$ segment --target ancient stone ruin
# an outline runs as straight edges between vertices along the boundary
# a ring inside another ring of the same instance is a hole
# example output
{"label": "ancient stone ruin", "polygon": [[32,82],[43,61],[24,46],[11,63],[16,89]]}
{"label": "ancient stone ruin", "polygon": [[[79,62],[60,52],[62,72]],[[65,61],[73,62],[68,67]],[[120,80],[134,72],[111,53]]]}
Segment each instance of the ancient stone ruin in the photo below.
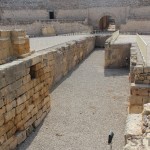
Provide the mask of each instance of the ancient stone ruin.
{"label": "ancient stone ruin", "polygon": [[[42,140],[41,135],[39,130],[44,133],[42,126],[50,117],[54,123],[47,123],[46,129],[51,127],[52,124],[53,130],[56,130],[67,128],[67,133],[55,133],[55,137],[51,136],[51,132],[48,132],[49,136],[45,138],[45,144],[55,141],[57,142],[50,149],[75,149],[71,140],[76,142],[77,149],[87,149],[89,143],[92,149],[99,149],[99,147],[110,146],[105,142],[99,141],[100,137],[98,135],[102,133],[102,137],[108,138],[102,131],[109,131],[111,126],[116,131],[115,138],[112,144],[116,150],[121,148],[125,150],[150,150],[150,63],[149,58],[150,44],[150,19],[149,15],[150,11],[150,2],[145,0],[92,0],[94,1],[80,0],[69,1],[51,0],[1,0],[0,3],[0,150],[31,149],[36,145],[29,141],[32,135],[34,141],[36,136]],[[58,95],[63,99],[59,104],[64,110],[65,118],[59,114],[61,118],[55,118],[56,115],[49,117],[54,106],[57,107],[52,96],[53,91],[60,87],[66,81],[65,93]],[[119,93],[114,92],[124,76],[129,78],[129,88],[126,93],[122,95],[124,91],[118,89]],[[80,75],[76,79],[81,80],[79,85],[70,82],[70,79],[79,68],[83,68],[79,71]],[[98,88],[94,91],[88,89],[83,92],[83,84],[89,82],[94,82],[93,89]],[[101,57],[97,66],[93,58],[99,54],[92,55],[98,51]],[[88,81],[82,73],[87,71],[87,77],[92,71],[94,72]],[[71,104],[68,103],[68,95],[73,88],[78,91],[72,94],[69,98]],[[88,138],[97,139],[96,144],[89,141]],[[80,100],[80,105],[73,101],[74,97]],[[105,114],[110,115],[110,118],[106,117],[102,122],[101,119]],[[128,100],[119,103],[120,97]],[[65,139],[63,134],[69,135],[69,140]],[[74,117],[72,122],[69,122],[70,116]],[[62,124],[59,126],[59,122],[63,117]],[[89,61],[88,66],[81,67]],[[110,119],[115,124],[109,124]],[[52,141],[46,141],[50,136]],[[106,96],[110,92],[113,96]],[[111,104],[112,108],[107,108],[108,105]],[[44,150],[50,148],[42,146]],[[102,75],[101,81],[97,78]],[[99,82],[105,82],[101,86]],[[66,98],[66,104],[62,102]],[[68,104],[70,109],[65,108]],[[116,129],[116,121],[118,125],[117,130]],[[125,143],[121,142],[123,137]],[[101,92],[100,96],[95,95]],[[107,121],[104,126],[103,121]],[[78,139],[83,142],[78,143]],[[78,123],[75,121],[81,119]],[[22,144],[29,145],[26,147]],[[104,100],[108,98],[110,101]],[[94,117],[95,121],[91,121]],[[77,136],[81,135],[81,139]],[[130,73],[127,76],[126,72]],[[38,149],[42,148],[39,145]],[[98,123],[101,122],[102,126]],[[54,128],[58,125],[57,129]],[[62,144],[60,147],[57,145]],[[92,129],[95,129],[94,133]]]}

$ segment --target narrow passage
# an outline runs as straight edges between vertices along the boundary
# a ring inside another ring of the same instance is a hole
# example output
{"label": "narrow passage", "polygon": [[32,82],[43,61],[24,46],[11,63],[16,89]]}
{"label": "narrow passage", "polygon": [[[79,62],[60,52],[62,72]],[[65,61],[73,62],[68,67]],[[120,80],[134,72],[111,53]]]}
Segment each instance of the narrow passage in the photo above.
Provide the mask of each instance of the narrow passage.
{"label": "narrow passage", "polygon": [[80,64],[78,68],[67,76],[61,84],[53,91],[51,95],[52,99],[52,106],[51,111],[42,124],[17,150],[105,150],[109,149],[107,146],[107,138],[110,130],[112,130],[115,134],[113,145],[113,150],[121,150],[124,145],[124,134],[125,124],[127,113],[127,101],[129,93],[128,70],[123,69],[107,70],[104,69],[104,51],[97,49],[84,61]]}

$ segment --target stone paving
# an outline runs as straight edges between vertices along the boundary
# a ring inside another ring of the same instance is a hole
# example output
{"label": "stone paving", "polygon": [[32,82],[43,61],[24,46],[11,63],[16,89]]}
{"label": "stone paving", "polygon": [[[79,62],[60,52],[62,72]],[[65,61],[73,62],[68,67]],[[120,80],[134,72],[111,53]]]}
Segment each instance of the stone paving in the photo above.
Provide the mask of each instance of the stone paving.
{"label": "stone paving", "polygon": [[125,125],[127,114],[127,101],[129,94],[128,74],[128,70],[121,69],[117,70],[110,70],[104,70],[104,50],[95,50],[92,54],[60,83],[52,92],[52,107],[50,112],[41,126],[17,149],[20,150],[106,150],[110,148],[107,145],[107,138],[110,130],[112,130],[115,134],[113,145],[113,150],[121,150],[124,145],[124,133]]}

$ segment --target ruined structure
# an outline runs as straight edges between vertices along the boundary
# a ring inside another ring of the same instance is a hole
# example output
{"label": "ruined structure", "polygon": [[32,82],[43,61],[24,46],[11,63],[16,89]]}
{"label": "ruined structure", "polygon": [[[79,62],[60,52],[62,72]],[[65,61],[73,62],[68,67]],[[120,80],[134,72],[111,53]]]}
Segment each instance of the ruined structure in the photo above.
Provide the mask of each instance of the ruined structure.
{"label": "ruined structure", "polygon": [[[8,1],[1,0],[0,8],[1,28],[5,29],[10,28],[22,28],[27,30],[28,34],[35,35],[40,35],[41,33],[42,26],[46,26],[53,25],[56,31],[56,34],[60,34],[74,32],[91,32],[92,28],[95,30],[101,30],[101,24],[105,24],[109,21],[107,19],[109,15],[114,21],[118,30],[125,32],[140,32],[144,33],[149,32],[150,28],[150,19],[149,15],[150,11],[150,2],[143,0],[131,0],[133,1],[127,0],[93,0],[95,1],[84,0],[66,1],[68,0],[62,1],[58,0],[54,1],[46,0],[39,0],[38,2],[34,0],[27,0],[23,1],[21,0],[17,1],[17,0],[12,1],[8,0]],[[104,17],[103,23],[99,20]],[[32,29],[33,29],[34,27],[34,33]]]}
{"label": "ruined structure", "polygon": [[[150,77],[149,79],[150,71],[149,56],[148,54],[150,50],[149,46],[145,43],[147,42],[142,39],[142,36],[136,35],[130,42],[125,40],[121,40],[121,35],[114,33],[111,38],[108,39],[106,43],[105,54],[105,67],[108,68],[116,68],[129,67],[130,69],[129,77],[130,89],[130,94],[128,104],[128,115],[126,123],[125,134],[125,141],[126,145],[124,149],[125,150],[140,149],[145,150],[149,150],[150,126]],[[129,58],[128,59],[127,63],[125,58]],[[147,54],[143,55],[145,51]],[[126,67],[126,63],[128,64]]]}
{"label": "ruined structure", "polygon": [[[30,50],[28,46],[28,42],[24,42],[29,39],[25,37],[25,32],[21,30],[19,31],[1,31],[1,37],[9,37],[6,42],[4,49],[0,49],[1,55],[3,62],[7,62],[6,64],[0,65],[0,149],[5,150],[15,149],[17,145],[23,142],[29,135],[41,122],[46,116],[49,111],[50,111],[51,101],[49,93],[49,89],[55,84],[78,64],[82,60],[94,49],[95,43],[95,38],[92,36],[78,41],[67,43],[66,45],[58,47],[52,51],[50,48],[43,51],[32,53],[30,56],[26,55],[20,59],[17,59],[12,62],[8,62],[8,58],[15,55],[20,56],[23,54],[27,54]],[[22,37],[17,39],[17,43],[14,44],[14,40],[10,41],[10,32],[13,37]],[[11,51],[6,51],[8,53],[5,57],[5,50],[9,50],[9,47]],[[2,46],[5,43],[1,43]]]}
{"label": "ruined structure", "polygon": [[[141,145],[141,139],[145,139],[149,137],[150,119],[150,85],[150,69],[149,64],[145,65],[143,61],[143,57],[136,43],[128,42],[117,42],[119,35],[119,30],[110,37],[110,35],[100,36],[88,35],[90,36],[78,40],[59,45],[54,48],[46,48],[45,50],[33,52],[30,49],[29,38],[27,35],[34,36],[51,36],[70,33],[83,32],[93,33],[93,30],[100,30],[106,31],[109,27],[109,25],[115,25],[115,29],[120,29],[120,32],[128,32],[135,33],[137,32],[149,34],[150,30],[150,0],[95,0],[76,0],[68,2],[68,0],[59,1],[59,0],[7,0],[0,0],[0,29],[6,29],[1,31],[0,32],[0,149],[5,150],[15,149],[17,145],[23,142],[30,134],[42,121],[51,109],[51,99],[49,94],[49,90],[90,53],[96,46],[101,47],[105,47],[105,68],[115,68],[130,67],[130,78],[131,90],[129,98],[128,113],[125,136],[126,145],[125,150],[130,150],[134,139]],[[105,44],[104,43],[107,38],[109,38]]]}

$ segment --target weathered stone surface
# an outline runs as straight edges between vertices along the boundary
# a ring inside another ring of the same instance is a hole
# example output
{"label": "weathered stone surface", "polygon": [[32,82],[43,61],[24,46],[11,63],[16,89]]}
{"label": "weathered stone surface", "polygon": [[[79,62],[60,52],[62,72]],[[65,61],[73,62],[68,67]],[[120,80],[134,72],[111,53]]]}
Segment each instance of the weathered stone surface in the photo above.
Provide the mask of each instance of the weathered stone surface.
{"label": "weathered stone surface", "polygon": [[[27,57],[20,60],[13,61],[12,63],[8,63],[0,66],[0,78],[2,79],[3,83],[0,89],[0,140],[1,144],[0,145],[0,149],[11,150],[11,148],[15,148],[18,144],[22,143],[29,135],[33,129],[33,127],[36,128],[42,121],[46,116],[50,110],[51,106],[51,99],[49,94],[49,90],[52,86],[52,85],[56,84],[56,79],[61,73],[61,77],[63,73],[57,70],[57,67],[62,68],[67,72],[73,68],[76,64],[75,62],[74,64],[75,50],[77,53],[78,49],[74,47],[77,46],[76,45],[70,45],[67,49],[63,49],[63,51],[67,55],[61,55],[61,62],[58,63],[59,53],[52,51],[44,51],[41,53],[35,53]],[[79,44],[81,48],[80,50],[84,54],[84,58],[94,49],[95,39],[94,37],[91,37],[81,40]],[[15,32],[13,36],[23,36],[24,34],[23,32],[19,33]],[[76,55],[76,59],[78,59],[78,63],[81,60],[80,55]],[[64,67],[63,56],[66,60],[65,65],[68,67]],[[82,43],[84,46],[81,47]],[[54,57],[54,53],[56,54]]]}
{"label": "weathered stone surface", "polygon": [[146,115],[150,115],[150,103],[144,105],[143,113],[141,114]]}
{"label": "weathered stone surface", "polygon": [[128,115],[126,123],[125,134],[125,138],[127,143],[127,139],[133,136],[138,136],[142,135],[142,115],[140,114],[131,114],[129,115]]}
{"label": "weathered stone surface", "polygon": [[1,44],[0,53],[0,64],[3,64],[9,62],[10,60],[14,60],[16,57],[20,57],[21,55],[26,54],[30,52],[29,39],[26,35],[25,31],[21,30],[15,30],[13,31],[0,31],[0,46]]}

